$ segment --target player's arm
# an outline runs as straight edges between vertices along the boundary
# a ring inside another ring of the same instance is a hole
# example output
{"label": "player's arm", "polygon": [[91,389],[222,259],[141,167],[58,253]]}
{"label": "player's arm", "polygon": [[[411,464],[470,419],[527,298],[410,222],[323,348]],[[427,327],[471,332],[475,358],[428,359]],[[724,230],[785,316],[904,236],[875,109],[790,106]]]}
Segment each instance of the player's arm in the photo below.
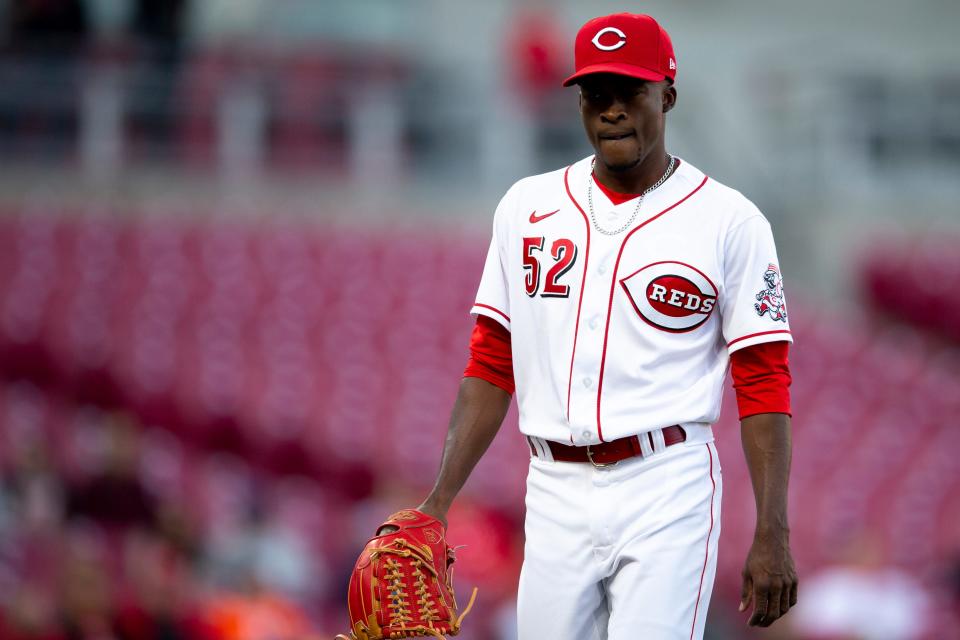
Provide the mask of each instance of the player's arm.
{"label": "player's arm", "polygon": [[514,389],[511,338],[510,332],[497,322],[484,316],[479,316],[471,338],[469,359],[451,415],[439,473],[433,489],[419,509],[444,521],[452,502],[497,433],[507,412]]}
{"label": "player's arm", "polygon": [[791,426],[789,388],[791,379],[788,363],[789,344],[783,341],[748,346],[731,355],[732,371],[741,421],[741,439],[755,494],[757,514],[754,540],[744,566],[740,610],[745,611],[753,603],[753,611],[748,624],[756,626],[768,626],[781,617],[797,602],[797,577],[789,546],[789,529],[787,517],[787,491],[791,460]]}
{"label": "player's arm", "polygon": [[797,603],[798,580],[789,545],[789,529],[787,515],[787,492],[791,458],[791,417],[783,413],[761,413],[744,418],[741,422],[741,439],[755,495],[757,515],[755,536],[744,566],[740,611],[746,611],[752,602],[753,612],[749,620],[749,625],[767,627]]}
{"label": "player's arm", "polygon": [[446,523],[446,515],[452,502],[487,449],[498,431],[509,407],[511,395],[499,386],[477,377],[463,377],[450,419],[439,472],[434,487],[419,509],[424,512],[437,518]]}
{"label": "player's arm", "polygon": [[509,299],[508,264],[503,248],[510,245],[507,221],[516,204],[517,184],[501,199],[494,216],[493,231],[475,304],[470,310],[477,318],[470,342],[470,355],[451,415],[439,470],[434,487],[419,509],[445,522],[450,505],[489,446],[499,429],[508,409],[514,389]]}

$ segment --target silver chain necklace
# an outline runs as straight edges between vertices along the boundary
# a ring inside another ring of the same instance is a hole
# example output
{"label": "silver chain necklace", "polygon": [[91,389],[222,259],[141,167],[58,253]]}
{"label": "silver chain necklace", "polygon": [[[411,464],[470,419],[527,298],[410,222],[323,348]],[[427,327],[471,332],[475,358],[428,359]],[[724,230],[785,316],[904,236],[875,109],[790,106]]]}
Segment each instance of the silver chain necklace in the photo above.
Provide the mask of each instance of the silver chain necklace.
{"label": "silver chain necklace", "polygon": [[591,164],[591,169],[588,179],[588,201],[591,220],[594,226],[600,233],[611,236],[619,234],[631,226],[635,219],[640,209],[645,196],[659,187],[670,177],[676,165],[676,158],[671,154],[667,169],[658,181],[646,189],[637,199],[637,203],[629,219],[621,226],[614,230],[609,230],[602,227],[598,222],[595,214],[592,196],[593,190],[594,179],[593,171],[595,164],[595,157]]}

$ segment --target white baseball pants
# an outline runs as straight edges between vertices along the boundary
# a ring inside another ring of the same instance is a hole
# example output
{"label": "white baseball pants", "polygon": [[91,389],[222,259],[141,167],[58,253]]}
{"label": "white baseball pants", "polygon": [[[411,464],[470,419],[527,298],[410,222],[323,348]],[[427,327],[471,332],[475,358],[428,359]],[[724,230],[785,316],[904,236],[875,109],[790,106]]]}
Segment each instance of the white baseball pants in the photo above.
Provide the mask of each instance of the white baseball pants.
{"label": "white baseball pants", "polygon": [[709,426],[686,427],[688,441],[657,451],[648,457],[627,459],[612,467],[597,468],[585,463],[556,462],[540,457],[531,457],[526,496],[525,553],[518,595],[518,640],[689,640],[702,638],[716,569],[722,484],[719,462]]}

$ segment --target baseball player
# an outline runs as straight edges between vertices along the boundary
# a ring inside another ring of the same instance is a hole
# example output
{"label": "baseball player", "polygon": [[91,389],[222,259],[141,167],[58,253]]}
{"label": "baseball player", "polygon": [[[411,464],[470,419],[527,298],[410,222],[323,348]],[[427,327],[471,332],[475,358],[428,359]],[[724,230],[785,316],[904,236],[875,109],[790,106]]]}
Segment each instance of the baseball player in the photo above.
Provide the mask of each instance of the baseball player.
{"label": "baseball player", "polygon": [[668,33],[650,16],[622,13],[587,21],[575,38],[575,72],[563,84],[579,86],[579,111],[594,154],[562,169],[520,180],[505,194],[494,215],[492,240],[472,313],[476,316],[470,357],[454,408],[436,486],[418,509],[444,521],[449,506],[500,427],[514,391],[531,454],[526,493],[525,556],[517,595],[520,639],[702,639],[717,562],[722,480],[711,428],[719,415],[722,384],[731,366],[740,414],[743,446],[756,497],[756,534],[744,566],[741,609],[753,626],[769,626],[797,602],[797,578],[789,547],[786,494],[791,456],[788,348],[791,338],[770,224],[750,201],[664,149],[667,117],[677,101],[677,62]]}

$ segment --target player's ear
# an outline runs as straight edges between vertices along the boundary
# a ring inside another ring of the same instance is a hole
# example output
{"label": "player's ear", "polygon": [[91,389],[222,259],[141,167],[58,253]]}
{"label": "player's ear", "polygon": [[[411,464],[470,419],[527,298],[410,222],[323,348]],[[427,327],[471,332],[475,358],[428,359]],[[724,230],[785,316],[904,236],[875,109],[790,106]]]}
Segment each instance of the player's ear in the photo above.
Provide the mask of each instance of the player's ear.
{"label": "player's ear", "polygon": [[673,109],[676,103],[677,97],[677,93],[675,88],[672,83],[665,81],[666,85],[662,92],[662,101],[663,113],[666,113]]}

